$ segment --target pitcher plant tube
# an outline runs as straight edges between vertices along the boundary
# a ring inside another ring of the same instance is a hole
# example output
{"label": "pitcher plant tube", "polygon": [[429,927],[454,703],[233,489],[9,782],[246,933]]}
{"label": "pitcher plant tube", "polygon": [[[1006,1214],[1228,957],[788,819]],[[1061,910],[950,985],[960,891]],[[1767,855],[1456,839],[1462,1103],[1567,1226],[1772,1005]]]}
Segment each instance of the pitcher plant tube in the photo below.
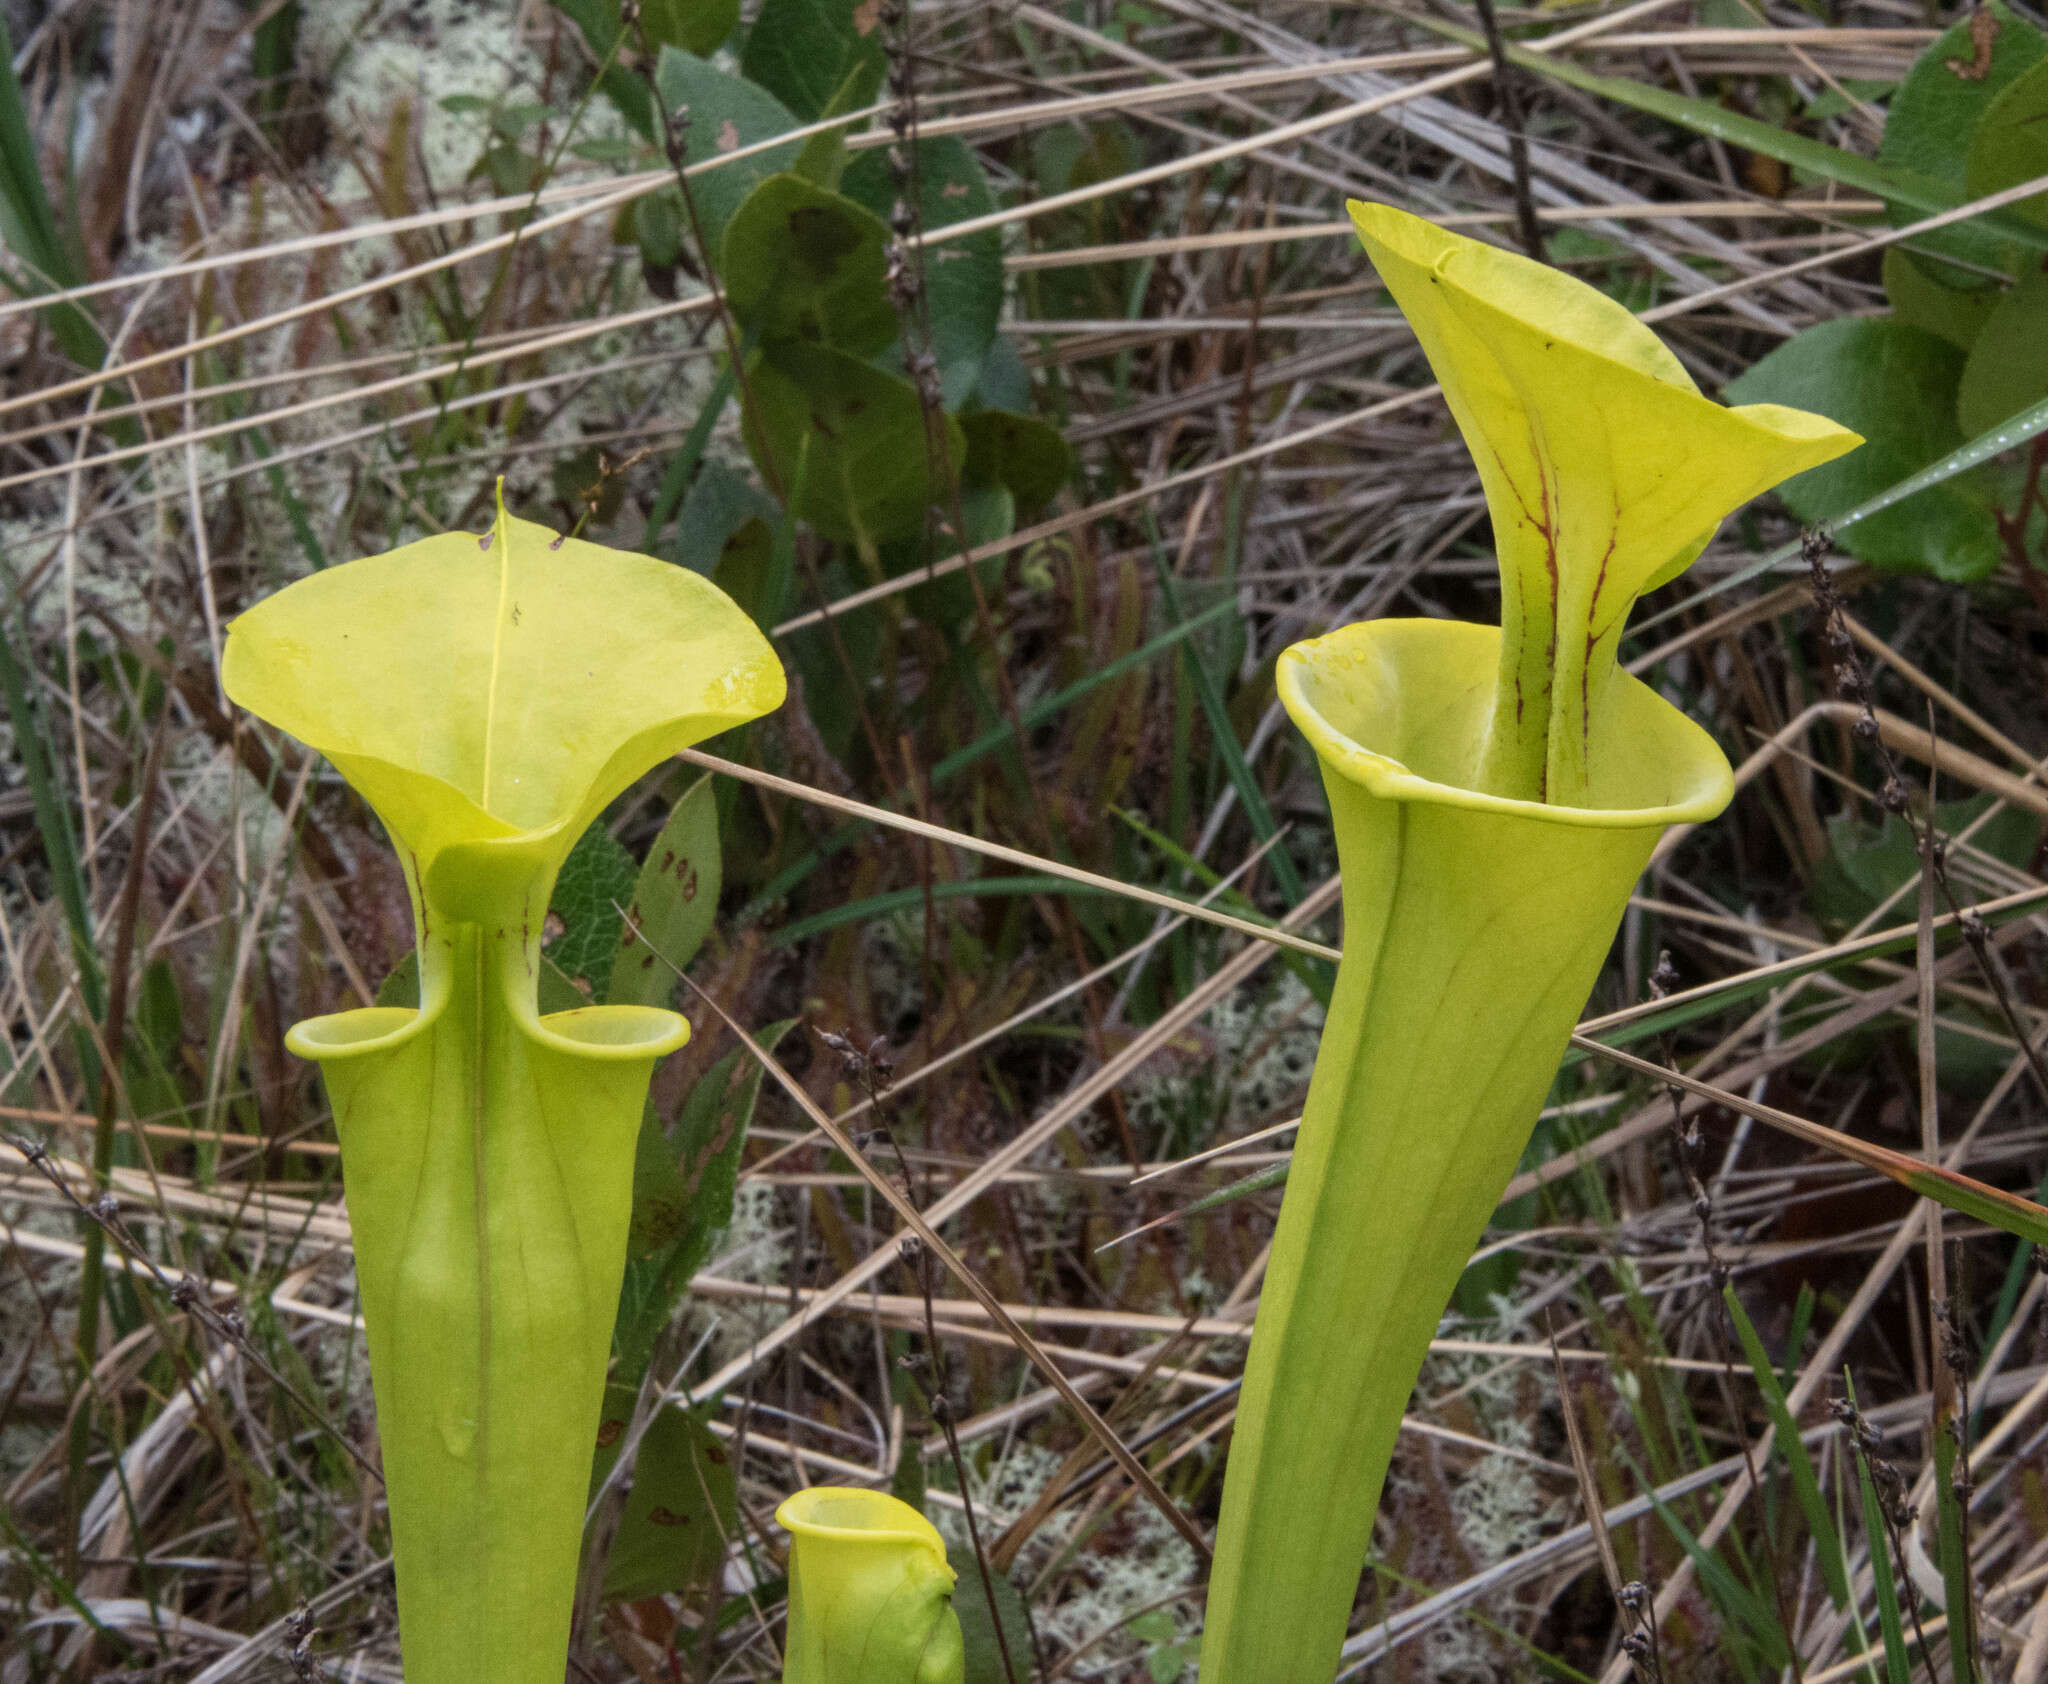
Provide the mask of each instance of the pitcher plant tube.
{"label": "pitcher plant tube", "polygon": [[681,567],[571,539],[505,514],[501,495],[491,532],[437,536],[304,578],[243,614],[230,628],[222,675],[232,700],[324,754],[375,810],[398,852],[416,923],[419,1007],[375,1007],[305,1020],[288,1033],[289,1049],[320,1064],[335,1116],[381,1437],[407,1684],[561,1684],[584,1511],[627,1235],[636,1136],[654,1063],[687,1040],[688,1024],[664,1009],[602,1005],[540,1017],[536,1005],[542,929],[557,871],[581,832],[638,776],[665,757],[780,705],[785,678],[762,634],[721,591]]}
{"label": "pitcher plant tube", "polygon": [[776,1519],[793,1535],[789,1567],[789,1613],[783,1684],[961,1684],[966,1663],[962,1631],[951,1601],[955,1578],[938,1530],[916,1509],[888,1494],[853,1488],[815,1487],[794,1494],[777,1509]]}
{"label": "pitcher plant tube", "polygon": [[1770,405],[1727,409],[1701,396],[1671,353],[1618,303],[1542,264],[1462,238],[1389,207],[1353,203],[1351,213],[1370,258],[1419,338],[1480,472],[1495,535],[1504,600],[1502,629],[1428,619],[1355,624],[1283,652],[1276,677],[1283,704],[1318,755],[1343,879],[1344,948],[1264,1282],[1227,1469],[1201,1661],[1202,1684],[1311,1684],[1334,1674],[1402,1414],[1447,1301],[1527,1141],[1635,882],[1666,827],[1715,817],[1733,793],[1729,764],[1708,734],[1615,664],[1623,624],[1635,596],[1683,572],[1727,513],[1778,481],[1853,448],[1856,436],[1819,417]]}

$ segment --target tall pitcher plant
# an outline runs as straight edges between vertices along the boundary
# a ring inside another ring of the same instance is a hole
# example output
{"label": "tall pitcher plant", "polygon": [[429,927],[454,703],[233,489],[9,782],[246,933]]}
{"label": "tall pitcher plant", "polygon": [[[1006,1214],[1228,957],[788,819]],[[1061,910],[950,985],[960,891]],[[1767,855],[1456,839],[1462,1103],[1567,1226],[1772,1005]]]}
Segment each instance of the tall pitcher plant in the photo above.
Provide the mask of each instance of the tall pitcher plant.
{"label": "tall pitcher plant", "polygon": [[1500,563],[1503,627],[1399,619],[1354,625],[1285,650],[1277,673],[1281,699],[1319,757],[1343,872],[1344,949],[1260,1301],[1225,1483],[1201,1664],[1202,1684],[1311,1684],[1334,1674],[1401,1417],[1444,1307],[1522,1152],[1637,879],[1665,827],[1715,817],[1733,793],[1729,765],[1708,734],[1615,663],[1630,604],[1692,563],[1724,516],[1777,482],[1855,447],[1858,437],[1817,416],[1772,405],[1725,408],[1702,397],[1675,357],[1621,306],[1575,279],[1382,205],[1351,204],[1357,234],[1423,347],[1482,478]]}
{"label": "tall pitcher plant", "polygon": [[233,700],[324,754],[375,810],[397,850],[412,903],[418,950],[419,1008],[371,1007],[298,1023],[286,1045],[320,1064],[336,1119],[383,1455],[407,1684],[561,1684],[584,1510],[627,1237],[636,1136],[654,1063],[688,1039],[685,1020],[665,1010],[616,1004],[539,1016],[536,1004],[542,930],[556,874],[581,832],[635,777],[681,749],[778,706],[784,674],[761,633],[722,592],[683,568],[571,539],[506,515],[501,498],[491,532],[440,536],[307,577],[246,612],[229,630],[222,677]]}

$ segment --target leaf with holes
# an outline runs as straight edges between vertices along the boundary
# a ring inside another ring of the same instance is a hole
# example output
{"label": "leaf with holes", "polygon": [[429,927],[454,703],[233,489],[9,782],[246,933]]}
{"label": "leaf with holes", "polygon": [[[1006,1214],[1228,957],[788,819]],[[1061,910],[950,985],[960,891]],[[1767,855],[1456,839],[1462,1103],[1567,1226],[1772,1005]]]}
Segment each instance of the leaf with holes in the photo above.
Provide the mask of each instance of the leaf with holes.
{"label": "leaf with holes", "polygon": [[793,167],[802,145],[795,141],[724,162],[746,148],[768,142],[798,126],[796,117],[767,91],[687,53],[665,46],[659,54],[656,79],[664,104],[673,117],[684,118],[685,163],[708,166],[690,175],[690,191],[708,253],[720,253],[727,224],[761,180]]}
{"label": "leaf with holes", "polygon": [[[1921,52],[1890,103],[1878,160],[1928,178],[1955,193],[1959,202],[1977,191],[1969,178],[1975,137],[2001,93],[2048,55],[2048,43],[2040,31],[1995,0],[1989,0]],[[2008,246],[1991,227],[1971,221],[1915,237],[1920,251],[1960,260],[1950,265],[1931,255],[1919,258],[1936,277],[1952,285],[1983,286],[1986,278],[1976,269],[1960,266],[2003,267],[2010,257]],[[1890,213],[1895,226],[1913,222],[1924,212],[1895,202]],[[2012,220],[2016,209],[2008,208],[2002,216]]]}
{"label": "leaf with holes", "polygon": [[[634,1600],[675,1593],[687,1595],[712,1581],[724,1563],[728,1541],[737,1536],[736,1483],[730,1455],[708,1423],[714,1402],[691,1409],[663,1402],[648,1422],[639,1441],[628,1491],[605,1566],[602,1592],[607,1601]],[[638,1387],[608,1385],[598,1435],[592,1485],[603,1482],[618,1458],[638,1400]]]}
{"label": "leaf with holes", "polygon": [[[915,150],[920,221],[925,237],[923,267],[933,352],[939,360],[945,407],[956,410],[974,389],[983,360],[998,332],[1004,286],[1001,239],[993,228],[957,240],[938,237],[945,228],[996,209],[985,175],[970,149],[956,137],[921,140]],[[901,194],[891,178],[886,151],[876,149],[859,153],[847,164],[840,190],[888,221]]]}
{"label": "leaf with holes", "polygon": [[[658,1336],[716,1239],[730,1223],[739,1162],[759,1090],[762,1069],[740,1049],[725,1056],[694,1083],[680,1110],[672,1135],[650,1111],[644,1117],[636,1147],[628,1253],[614,1329],[615,1379],[637,1386]],[[787,1020],[762,1032],[758,1039],[771,1049],[795,1020]]]}

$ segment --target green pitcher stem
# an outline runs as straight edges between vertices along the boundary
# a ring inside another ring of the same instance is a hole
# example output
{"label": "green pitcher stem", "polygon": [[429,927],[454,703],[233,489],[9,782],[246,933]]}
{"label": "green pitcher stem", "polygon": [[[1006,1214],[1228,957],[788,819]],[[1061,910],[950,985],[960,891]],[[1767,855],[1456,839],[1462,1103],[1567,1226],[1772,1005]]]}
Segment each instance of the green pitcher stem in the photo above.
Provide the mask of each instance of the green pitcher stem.
{"label": "green pitcher stem", "polygon": [[[488,927],[437,919],[426,914],[420,1012],[374,1009],[309,1021],[292,1031],[292,1049],[321,1062],[336,1116],[377,1405],[409,1684],[559,1684],[565,1666],[582,1526],[630,1212],[634,1144],[653,1063],[687,1034],[679,1017],[641,1008],[601,1007],[539,1019],[532,1010],[538,921],[515,916]],[[527,900],[545,908],[546,884]]]}
{"label": "green pitcher stem", "polygon": [[1251,1342],[1223,1498],[1202,1658],[1202,1684],[1315,1684],[1332,1676],[1371,1540],[1374,1515],[1405,1407],[1443,1310],[1524,1148],[1639,873],[1668,823],[1718,811],[1729,793],[1728,767],[1708,738],[1640,684],[1619,674],[1602,701],[1613,742],[1593,741],[1594,757],[1627,747],[1639,763],[1603,809],[1545,807],[1475,792],[1469,779],[1498,657],[1498,633],[1457,623],[1398,621],[1351,627],[1282,656],[1281,697],[1319,753],[1344,882],[1344,952],[1313,1075]]}

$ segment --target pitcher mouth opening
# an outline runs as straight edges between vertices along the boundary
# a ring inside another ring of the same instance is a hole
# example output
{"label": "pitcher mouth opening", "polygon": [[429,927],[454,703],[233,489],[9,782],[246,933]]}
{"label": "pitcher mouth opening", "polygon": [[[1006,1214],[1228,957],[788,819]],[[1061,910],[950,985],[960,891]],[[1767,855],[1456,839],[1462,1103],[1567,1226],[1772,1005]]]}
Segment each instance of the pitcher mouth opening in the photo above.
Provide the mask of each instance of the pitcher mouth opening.
{"label": "pitcher mouth opening", "polygon": [[796,1492],[776,1509],[776,1520],[787,1530],[809,1536],[861,1542],[893,1541],[935,1549],[944,1560],[944,1545],[936,1529],[915,1510],[883,1493],[852,1488],[815,1487]]}
{"label": "pitcher mouth opening", "polygon": [[1393,619],[1354,624],[1283,650],[1275,676],[1280,699],[1327,769],[1383,799],[1460,807],[1575,827],[1629,829],[1702,822],[1721,813],[1733,795],[1733,771],[1712,737],[1650,688],[1626,673],[1616,674],[1589,744],[1592,801],[1567,807],[1492,795],[1476,786],[1499,663],[1500,629],[1447,620]]}

